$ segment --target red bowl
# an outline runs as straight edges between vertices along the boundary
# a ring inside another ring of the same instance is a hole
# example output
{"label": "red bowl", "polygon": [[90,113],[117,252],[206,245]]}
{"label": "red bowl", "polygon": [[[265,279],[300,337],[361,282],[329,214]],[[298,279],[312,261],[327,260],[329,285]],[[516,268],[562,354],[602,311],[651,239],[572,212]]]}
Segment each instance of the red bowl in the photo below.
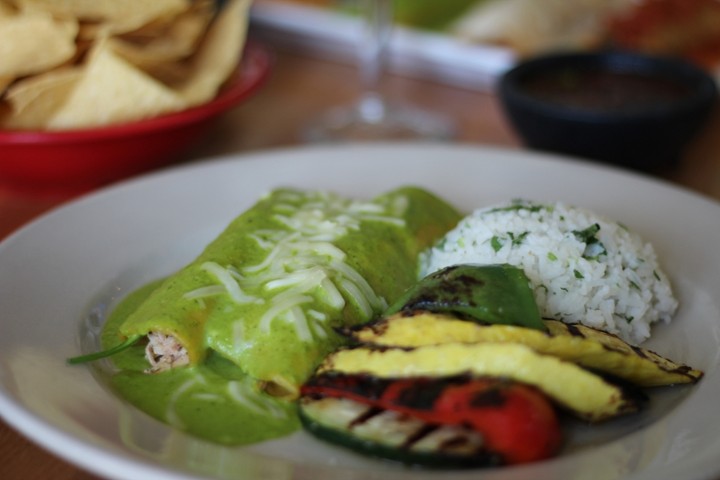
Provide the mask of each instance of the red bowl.
{"label": "red bowl", "polygon": [[201,139],[218,116],[236,106],[256,92],[266,79],[271,68],[271,56],[265,48],[253,44],[246,47],[239,67],[216,98],[208,103],[181,111],[139,121],[95,128],[57,131],[0,130],[0,184],[15,190],[54,192],[84,191],[164,165],[181,158],[183,153]]}

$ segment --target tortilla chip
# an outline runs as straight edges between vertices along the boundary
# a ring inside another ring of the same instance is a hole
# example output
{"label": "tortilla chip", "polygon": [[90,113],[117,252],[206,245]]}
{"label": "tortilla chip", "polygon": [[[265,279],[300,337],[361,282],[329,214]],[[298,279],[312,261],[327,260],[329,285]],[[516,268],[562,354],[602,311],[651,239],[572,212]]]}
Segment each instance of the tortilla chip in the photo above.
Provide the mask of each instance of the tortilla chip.
{"label": "tortilla chip", "polygon": [[78,23],[73,20],[57,20],[45,13],[36,12],[4,16],[0,17],[0,71],[0,77],[18,77],[31,74],[49,69],[59,65],[73,57],[75,53],[75,38],[78,31]]}
{"label": "tortilla chip", "polygon": [[477,3],[447,29],[449,33],[463,40],[482,44],[499,45],[511,48],[521,56],[527,56],[550,50],[562,50],[584,48],[595,46],[602,36],[604,19],[610,14],[618,11],[628,4],[628,0],[547,0],[543,1],[531,0],[495,0]]}
{"label": "tortilla chip", "polygon": [[0,19],[4,18],[5,17],[10,16],[15,14],[15,9],[8,3],[2,0],[0,0]]}
{"label": "tortilla chip", "polygon": [[156,19],[166,17],[172,17],[189,8],[192,0],[46,0],[15,0],[18,6],[23,10],[48,12],[57,17],[70,18],[91,22],[101,22],[107,27],[107,31],[111,33],[127,32],[138,28]]}
{"label": "tortilla chip", "polygon": [[236,70],[245,41],[251,0],[107,0],[0,0],[0,93],[2,113],[0,125],[5,128],[40,129],[74,129],[133,121],[184,109],[213,99],[226,81]]}
{"label": "tortilla chip", "polygon": [[202,0],[195,3],[192,8],[174,18],[171,22],[165,22],[161,25],[148,25],[136,31],[120,36],[115,36],[110,39],[115,52],[134,65],[148,72],[159,65],[171,62],[181,61],[194,53],[214,14],[214,7],[212,2]]}
{"label": "tortilla chip", "polygon": [[186,102],[170,89],[145,74],[114,54],[107,42],[103,41],[99,43],[91,53],[88,63],[84,67],[83,74],[66,101],[47,121],[47,129],[67,129],[105,125],[142,119],[186,108]]}
{"label": "tortilla chip", "polygon": [[212,0],[195,0],[188,9],[173,17],[166,17],[152,21],[135,30],[117,35],[122,39],[131,43],[141,45],[149,45],[155,43],[167,43],[171,40],[177,41],[185,46],[181,49],[189,52],[194,51],[209,25],[213,20],[216,12],[216,3]]}
{"label": "tortilla chip", "polygon": [[188,81],[178,89],[179,95],[186,100],[189,105],[197,105],[208,101],[216,96],[221,86],[230,76],[237,67],[244,44],[247,30],[250,0],[229,0],[213,22],[192,60],[192,74]]}
{"label": "tortilla chip", "polygon": [[65,102],[82,75],[82,71],[76,68],[65,68],[26,78],[15,83],[8,89],[5,98],[10,110],[3,120],[3,127],[17,129],[44,129],[47,121]]}
{"label": "tortilla chip", "polygon": [[6,77],[0,77],[0,97],[1,99],[6,90],[9,85],[14,81],[14,77],[8,76],[4,76]]}
{"label": "tortilla chip", "polygon": [[11,112],[9,106],[5,103],[4,102],[0,102],[0,126],[3,126],[6,119],[10,116]]}

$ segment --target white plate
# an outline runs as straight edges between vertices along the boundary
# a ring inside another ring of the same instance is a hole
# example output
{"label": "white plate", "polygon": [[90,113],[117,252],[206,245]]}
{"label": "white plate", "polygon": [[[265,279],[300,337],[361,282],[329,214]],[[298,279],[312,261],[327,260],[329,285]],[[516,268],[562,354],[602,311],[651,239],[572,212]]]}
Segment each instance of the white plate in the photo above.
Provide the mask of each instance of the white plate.
{"label": "white plate", "polygon": [[720,254],[720,204],[658,181],[586,163],[527,153],[470,147],[416,144],[321,147],[282,151],[203,162],[128,182],[76,201],[38,220],[0,244],[0,412],[4,419],[33,440],[66,459],[105,477],[130,479],[214,477],[232,479],[463,479],[478,478],[478,472],[409,472],[323,445],[302,434],[248,448],[228,448],[205,443],[170,429],[118,400],[97,381],[89,368],[67,366],[64,359],[75,354],[105,310],[130,289],[186,263],[235,216],[271,187],[286,185],[336,191],[363,199],[402,184],[426,186],[466,209],[517,197],[541,200],[561,200],[597,210],[632,227],[654,243],[683,303],[673,324],[656,328],[651,348],[707,372],[698,386],[659,393],[649,412],[633,420],[614,423],[578,436],[581,445],[553,460],[526,467],[482,471],[482,479],[706,479],[720,474],[720,418],[716,413],[720,382],[717,366],[720,349]]}

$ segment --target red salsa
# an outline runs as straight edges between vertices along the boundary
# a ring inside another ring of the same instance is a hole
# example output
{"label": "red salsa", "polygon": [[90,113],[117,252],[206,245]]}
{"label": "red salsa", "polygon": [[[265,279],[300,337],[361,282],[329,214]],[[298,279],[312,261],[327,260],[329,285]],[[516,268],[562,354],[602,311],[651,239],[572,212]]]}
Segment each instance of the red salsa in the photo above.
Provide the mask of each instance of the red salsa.
{"label": "red salsa", "polygon": [[533,75],[522,80],[523,91],[541,100],[577,109],[607,113],[629,113],[656,108],[676,102],[689,93],[689,88],[678,81],[648,75],[642,73],[604,70],[597,68],[568,68],[566,69]]}

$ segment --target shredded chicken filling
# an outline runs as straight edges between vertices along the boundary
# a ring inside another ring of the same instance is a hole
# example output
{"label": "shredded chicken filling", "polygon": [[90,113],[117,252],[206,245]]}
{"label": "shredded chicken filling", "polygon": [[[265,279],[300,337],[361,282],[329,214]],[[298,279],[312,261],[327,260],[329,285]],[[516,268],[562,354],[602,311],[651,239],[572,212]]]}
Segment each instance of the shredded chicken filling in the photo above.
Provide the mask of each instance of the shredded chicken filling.
{"label": "shredded chicken filling", "polygon": [[148,373],[159,373],[177,367],[184,366],[189,364],[189,357],[186,349],[175,337],[156,332],[150,332],[148,335],[148,343],[145,350],[145,354],[146,358],[150,364],[150,367],[144,372]]}

